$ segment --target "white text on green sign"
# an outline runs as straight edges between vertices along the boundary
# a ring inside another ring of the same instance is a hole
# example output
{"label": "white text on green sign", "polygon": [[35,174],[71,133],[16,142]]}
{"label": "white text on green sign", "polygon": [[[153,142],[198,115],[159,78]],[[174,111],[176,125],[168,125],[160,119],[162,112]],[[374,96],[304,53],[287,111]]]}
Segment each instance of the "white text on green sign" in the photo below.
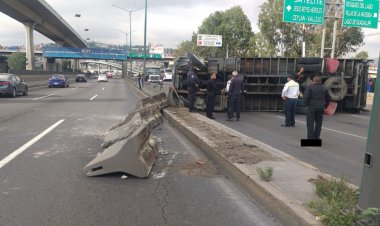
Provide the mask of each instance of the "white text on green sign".
{"label": "white text on green sign", "polygon": [[284,0],[283,21],[286,22],[299,23],[312,24],[322,24],[324,19],[324,10],[325,0]]}
{"label": "white text on green sign", "polygon": [[343,26],[357,27],[370,28],[377,28],[378,22],[379,0],[346,0],[345,5],[343,17]]}

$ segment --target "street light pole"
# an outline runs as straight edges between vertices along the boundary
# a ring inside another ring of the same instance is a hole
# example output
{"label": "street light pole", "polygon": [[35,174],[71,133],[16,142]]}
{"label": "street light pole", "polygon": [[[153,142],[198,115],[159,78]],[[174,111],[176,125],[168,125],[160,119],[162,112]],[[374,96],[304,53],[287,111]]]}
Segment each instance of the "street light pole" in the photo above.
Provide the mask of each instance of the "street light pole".
{"label": "street light pole", "polygon": [[147,0],[145,0],[145,15],[144,30],[144,67],[143,72],[145,77],[146,75],[146,53],[147,55],[146,46],[146,42],[147,26]]}
{"label": "street light pole", "polygon": [[[132,10],[128,10],[124,8],[114,4],[111,5],[115,7],[116,7],[129,13],[129,18],[130,22],[129,29],[130,38],[129,53],[131,53],[132,47],[132,43],[131,32],[132,34],[131,26],[132,22],[131,24],[131,15],[132,13],[141,9],[143,9],[143,7],[136,9]],[[131,71],[132,73],[132,61],[130,61]]]}

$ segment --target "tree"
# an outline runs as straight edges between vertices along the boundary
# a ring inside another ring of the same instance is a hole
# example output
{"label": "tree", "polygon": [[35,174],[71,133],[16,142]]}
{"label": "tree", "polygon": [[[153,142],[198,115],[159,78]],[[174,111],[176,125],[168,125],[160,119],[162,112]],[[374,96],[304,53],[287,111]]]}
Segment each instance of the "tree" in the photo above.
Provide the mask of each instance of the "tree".
{"label": "tree", "polygon": [[[268,44],[267,48],[269,57],[278,54],[287,57],[292,57],[301,56],[302,52],[302,39],[304,36],[306,43],[306,56],[320,56],[322,33],[322,26],[318,25],[304,25],[293,23],[285,23],[282,21],[283,1],[273,0],[268,0],[261,5],[258,23],[261,33]],[[335,56],[338,57],[350,52],[355,52],[363,43],[363,31],[359,28],[346,28],[341,26],[341,20],[338,20],[337,34],[336,39]],[[326,20],[326,34],[325,47],[332,47],[333,20]]]}
{"label": "tree", "polygon": [[26,66],[26,54],[24,53],[18,52],[14,52],[16,53],[12,53],[8,58],[8,65],[10,69],[10,70],[14,71],[21,70],[25,70]]}
{"label": "tree", "polygon": [[186,40],[188,41],[182,41],[179,45],[176,52],[175,53],[175,57],[183,56],[186,55],[187,52],[194,52],[195,47],[195,43],[192,42],[192,41]]}
{"label": "tree", "polygon": [[[182,51],[191,51],[200,56],[201,57],[225,57],[228,48],[229,56],[245,56],[249,49],[248,43],[249,43],[253,35],[251,24],[248,18],[244,13],[240,6],[236,6],[224,11],[216,11],[206,18],[198,29],[197,33],[193,33],[191,41],[184,41],[179,46],[179,53]],[[204,34],[223,35],[223,47],[202,47],[196,46],[197,34]]]}
{"label": "tree", "polygon": [[364,51],[362,51],[358,53],[354,56],[354,59],[362,59],[367,60],[369,56],[368,57],[368,52]]}

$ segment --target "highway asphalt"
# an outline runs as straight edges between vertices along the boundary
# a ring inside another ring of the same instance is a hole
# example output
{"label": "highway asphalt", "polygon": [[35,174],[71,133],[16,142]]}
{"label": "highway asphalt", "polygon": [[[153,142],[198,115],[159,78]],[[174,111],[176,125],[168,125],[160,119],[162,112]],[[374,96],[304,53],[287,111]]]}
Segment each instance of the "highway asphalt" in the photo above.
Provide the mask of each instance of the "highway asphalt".
{"label": "highway asphalt", "polygon": [[343,177],[350,180],[353,184],[360,185],[369,124],[370,112],[363,112],[360,114],[338,113],[332,116],[324,115],[323,127],[321,135],[322,143],[322,147],[301,147],[300,143],[300,139],[306,139],[306,115],[296,115],[296,126],[284,128],[280,126],[284,121],[284,113],[256,112],[242,112],[240,121],[235,121],[231,122],[225,121],[226,113],[214,113],[217,119],[215,120],[248,136],[261,141],[295,157],[320,169],[321,171],[337,177]]}
{"label": "highway asphalt", "polygon": [[139,179],[133,177],[123,180],[120,173],[97,177],[86,177],[83,167],[103,150],[100,145],[108,129],[114,124],[120,122],[135,105],[137,97],[122,79],[112,79],[107,83],[101,83],[91,80],[87,83],[72,83],[70,88],[44,88],[33,90],[25,97],[10,98],[0,97],[0,225],[260,225],[267,226],[279,224],[237,185],[231,181],[197,148],[166,121],[152,132],[161,139],[162,150],[149,178]]}

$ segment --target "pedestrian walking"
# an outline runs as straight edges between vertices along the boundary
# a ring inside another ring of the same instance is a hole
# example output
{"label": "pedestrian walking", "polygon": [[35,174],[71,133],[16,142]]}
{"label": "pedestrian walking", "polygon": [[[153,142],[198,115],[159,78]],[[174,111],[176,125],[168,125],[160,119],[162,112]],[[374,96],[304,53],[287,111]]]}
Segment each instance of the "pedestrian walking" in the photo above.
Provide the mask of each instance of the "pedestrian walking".
{"label": "pedestrian walking", "polygon": [[241,95],[243,92],[243,84],[242,80],[238,77],[238,72],[233,70],[232,74],[232,78],[233,77],[230,84],[228,92],[229,96],[228,117],[227,117],[226,121],[232,121],[233,115],[235,112],[236,114],[236,118],[238,122],[240,119],[240,99]]}
{"label": "pedestrian walking", "polygon": [[216,95],[217,95],[216,77],[216,73],[214,72],[212,72],[210,78],[207,82],[207,117],[211,119],[215,119],[215,117],[213,115],[214,108]]}
{"label": "pedestrian walking", "polygon": [[321,84],[321,79],[318,75],[313,78],[313,84],[308,87],[307,88],[304,94],[304,101],[306,106],[308,107],[307,112],[307,139],[320,139],[320,136],[322,125],[324,109],[329,105],[330,101],[330,96],[328,91],[326,87]]}
{"label": "pedestrian walking", "polygon": [[282,93],[282,97],[285,102],[285,123],[280,126],[285,127],[295,126],[295,120],[296,108],[298,97],[300,93],[299,89],[299,85],[298,83],[294,81],[294,76],[290,74],[287,78],[287,82],[284,87]]}
{"label": "pedestrian walking", "polygon": [[197,75],[191,66],[189,66],[189,70],[187,74],[188,93],[189,97],[189,112],[195,112],[195,108],[194,106],[196,98],[196,94],[198,90],[199,85],[199,81]]}

